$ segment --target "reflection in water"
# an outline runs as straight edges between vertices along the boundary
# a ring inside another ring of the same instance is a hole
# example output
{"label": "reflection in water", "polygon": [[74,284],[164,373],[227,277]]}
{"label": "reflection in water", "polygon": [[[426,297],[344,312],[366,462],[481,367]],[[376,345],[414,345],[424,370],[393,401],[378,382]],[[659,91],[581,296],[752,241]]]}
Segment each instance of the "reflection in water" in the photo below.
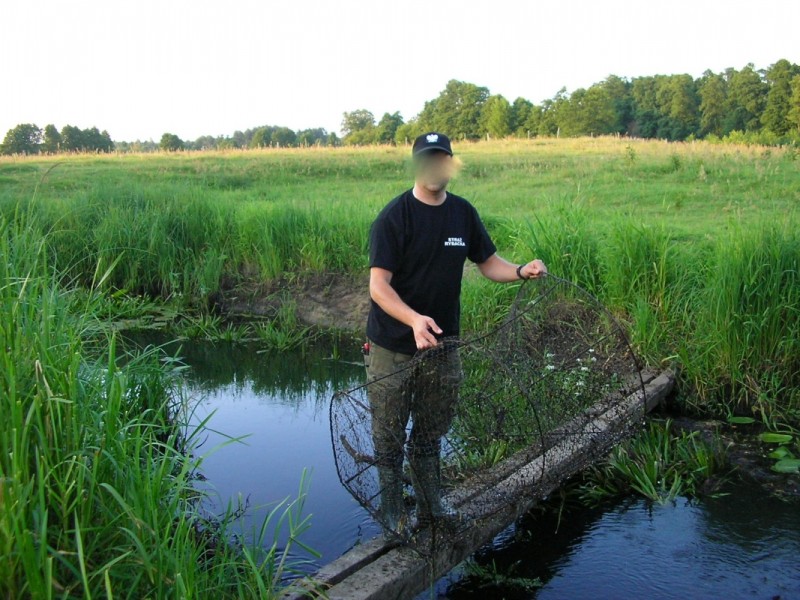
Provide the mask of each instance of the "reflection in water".
{"label": "reflection in water", "polygon": [[[539,589],[509,586],[493,587],[457,569],[437,584],[432,596],[456,598],[587,598],[727,598],[800,598],[800,505],[771,498],[756,484],[736,484],[725,497],[689,503],[685,499],[665,506],[653,506],[644,500],[627,499],[603,508],[572,510],[560,520],[553,514],[525,518],[475,555],[475,562],[521,578],[540,578],[544,585]],[[357,342],[344,346],[345,360],[330,360],[330,347],[301,353],[259,354],[257,346],[185,342],[179,354],[187,365],[186,378],[198,419],[213,412],[207,439],[198,452],[205,457],[201,468],[215,496],[217,511],[238,497],[249,498],[250,510],[240,523],[244,535],[256,528],[275,501],[296,497],[303,468],[311,469],[310,487],[304,512],[313,518],[302,541],[323,554],[316,564],[331,561],[358,541],[377,536],[378,528],[342,487],[336,474],[330,441],[328,406],[333,390],[351,387],[364,379]],[[243,442],[223,446],[228,437],[248,436]],[[137,344],[160,342],[150,336]],[[176,344],[167,349],[177,353]]]}
{"label": "reflection in water", "polygon": [[[540,516],[523,520],[517,528],[511,528],[492,545],[478,553],[475,561],[485,566],[495,564],[499,573],[509,573],[518,578],[540,578],[544,587],[536,589],[508,586],[494,589],[496,597],[550,599],[646,598],[650,599],[701,598],[800,598],[800,507],[797,502],[786,502],[769,497],[758,484],[732,483],[727,496],[690,502],[684,499],[662,506],[637,499],[629,499],[599,509],[574,511],[564,515],[559,524],[556,516]],[[456,599],[489,597],[485,583],[455,572],[437,584],[438,596]]]}
{"label": "reflection in water", "polygon": [[[336,474],[330,440],[328,404],[335,390],[354,386],[365,378],[358,343],[343,343],[344,359],[330,359],[331,346],[290,353],[260,353],[257,345],[198,342],[167,344],[166,352],[180,356],[188,368],[185,373],[194,423],[214,412],[209,423],[210,430],[196,454],[203,456],[202,470],[213,501],[212,511],[221,513],[229,502],[247,499],[248,509],[240,524],[243,536],[248,539],[278,501],[296,498],[304,468],[311,474],[304,512],[311,515],[311,526],[301,541],[323,555],[309,569],[334,559],[359,541],[374,537],[380,530],[341,485]],[[165,342],[150,336],[133,340],[139,345]],[[242,437],[243,441],[225,444],[229,439]],[[308,559],[308,555],[298,554],[297,558]]]}

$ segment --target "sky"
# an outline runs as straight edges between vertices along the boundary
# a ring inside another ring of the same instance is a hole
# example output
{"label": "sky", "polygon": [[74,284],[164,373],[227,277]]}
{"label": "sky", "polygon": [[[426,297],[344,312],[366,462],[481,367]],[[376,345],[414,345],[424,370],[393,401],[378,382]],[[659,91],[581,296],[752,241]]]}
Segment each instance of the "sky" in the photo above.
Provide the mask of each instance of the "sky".
{"label": "sky", "polygon": [[158,140],[167,130],[187,140],[265,125],[278,125],[298,129],[317,127],[339,132],[343,112],[366,107],[379,118],[385,112],[400,111],[406,120],[420,112],[425,101],[436,97],[450,78],[485,86],[513,101],[518,95],[538,103],[564,87],[569,91],[596,83],[611,74],[629,77],[686,72],[697,78],[707,69],[718,71],[751,63],[762,69],[782,58],[800,64],[800,1],[637,0],[461,1],[265,0],[2,0],[0,7],[0,134],[20,123],[71,125],[108,130],[114,140]]}

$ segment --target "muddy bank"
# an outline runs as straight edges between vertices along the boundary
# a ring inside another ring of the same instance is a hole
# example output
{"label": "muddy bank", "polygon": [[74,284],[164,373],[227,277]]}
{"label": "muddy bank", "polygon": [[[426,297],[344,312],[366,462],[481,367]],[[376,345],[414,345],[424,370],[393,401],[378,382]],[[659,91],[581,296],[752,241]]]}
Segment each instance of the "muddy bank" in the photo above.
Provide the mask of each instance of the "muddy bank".
{"label": "muddy bank", "polygon": [[282,279],[263,284],[249,283],[227,287],[210,298],[213,309],[228,318],[238,320],[274,316],[284,303],[293,303],[298,319],[304,324],[325,329],[335,329],[363,333],[369,308],[368,275],[320,274],[294,279]]}

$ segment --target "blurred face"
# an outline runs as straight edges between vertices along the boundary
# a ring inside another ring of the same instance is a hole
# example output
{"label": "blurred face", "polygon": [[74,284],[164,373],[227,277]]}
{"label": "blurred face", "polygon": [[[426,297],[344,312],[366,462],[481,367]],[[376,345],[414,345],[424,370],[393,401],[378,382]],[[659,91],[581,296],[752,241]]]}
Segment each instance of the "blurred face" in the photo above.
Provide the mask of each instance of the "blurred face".
{"label": "blurred face", "polygon": [[438,193],[445,189],[450,180],[454,174],[455,166],[452,156],[442,151],[431,151],[422,153],[414,159],[416,182],[425,189],[432,193]]}

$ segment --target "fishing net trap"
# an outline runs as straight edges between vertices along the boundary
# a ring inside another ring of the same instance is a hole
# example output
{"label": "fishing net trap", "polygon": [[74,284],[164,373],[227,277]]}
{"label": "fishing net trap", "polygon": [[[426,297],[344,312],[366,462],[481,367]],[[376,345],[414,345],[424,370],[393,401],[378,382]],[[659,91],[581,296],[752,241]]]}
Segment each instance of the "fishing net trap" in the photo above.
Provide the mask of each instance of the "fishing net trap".
{"label": "fishing net trap", "polygon": [[[447,534],[455,536],[469,528],[471,520],[483,518],[524,494],[529,498],[543,498],[563,480],[590,465],[642,423],[646,398],[641,366],[621,325],[595,297],[570,282],[551,275],[522,283],[505,319],[491,332],[464,339],[442,339],[435,348],[419,353],[388,375],[334,394],[330,406],[331,437],[338,476],[346,490],[393,536],[402,543],[413,543],[421,527],[418,471],[424,457],[435,454],[438,483],[445,502],[459,511],[458,521],[448,521]],[[403,509],[400,521],[387,522],[386,511],[380,509],[387,496],[381,470],[389,463],[395,464],[401,479]],[[389,381],[394,392],[394,411],[379,406]],[[641,404],[642,410],[630,410],[632,404]],[[438,527],[435,519],[426,529]]]}

